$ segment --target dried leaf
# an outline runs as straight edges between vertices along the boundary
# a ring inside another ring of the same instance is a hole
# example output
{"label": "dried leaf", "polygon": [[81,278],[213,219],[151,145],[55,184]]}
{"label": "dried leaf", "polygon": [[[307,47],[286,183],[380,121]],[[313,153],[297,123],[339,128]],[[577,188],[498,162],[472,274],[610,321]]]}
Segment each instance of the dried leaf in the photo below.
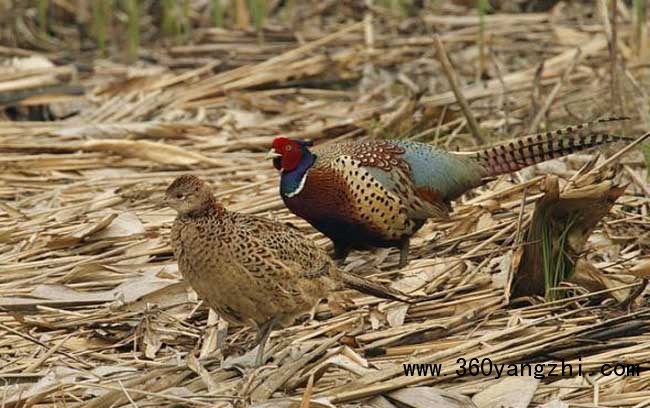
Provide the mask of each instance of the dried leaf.
{"label": "dried leaf", "polygon": [[556,38],[559,43],[565,46],[574,46],[579,47],[589,41],[590,36],[582,31],[577,30],[569,27],[557,25],[553,25],[553,29]]}
{"label": "dried leaf", "polygon": [[402,326],[406,317],[409,308],[409,304],[400,304],[393,307],[388,308],[386,315],[386,319],[391,327],[398,327]]}
{"label": "dried leaf", "polygon": [[131,212],[124,212],[113,218],[111,223],[107,227],[100,231],[93,234],[93,239],[106,239],[126,237],[137,234],[145,233],[145,227],[137,216]]}
{"label": "dried leaf", "polygon": [[110,366],[106,365],[102,365],[96,367],[92,369],[92,373],[100,377],[105,378],[109,378],[115,374],[129,372],[137,372],[137,369],[133,367],[123,366],[116,366],[112,365]]}
{"label": "dried leaf", "polygon": [[[219,347],[218,343],[220,331],[224,327],[219,327],[219,322],[222,320],[217,314],[214,310],[210,309],[209,312],[206,331],[203,337],[203,342],[200,353],[200,358],[206,358],[212,353],[216,351]],[[227,333],[228,326],[226,322],[225,330]]]}
{"label": "dried leaf", "polygon": [[163,288],[177,284],[178,280],[168,279],[162,279],[157,276],[162,269],[162,268],[152,270],[137,278],[128,280],[109,292],[116,298],[120,299],[125,303],[131,303],[140,300],[145,296],[153,293]]}
{"label": "dried leaf", "polygon": [[371,399],[367,402],[368,406],[366,407],[371,408],[397,408],[396,405],[392,404],[387,398],[381,395],[380,395]]}
{"label": "dried leaf", "polygon": [[421,289],[433,281],[437,277],[447,272],[449,264],[454,261],[452,259],[438,258],[433,258],[434,264],[435,265],[422,268],[415,269],[410,272],[408,276],[399,279],[390,285],[392,288],[405,293],[413,294],[417,293],[416,290]]}
{"label": "dried leaf", "polygon": [[[391,392],[387,395],[391,400],[395,400],[404,405],[411,408],[427,408],[431,407],[442,408],[477,408],[469,397],[449,391],[431,387],[414,387],[412,388],[406,388]],[[479,408],[483,408],[481,405]]]}
{"label": "dried leaf", "polygon": [[554,399],[552,400],[547,402],[540,406],[538,407],[541,408],[569,408],[569,404],[558,399]]}
{"label": "dried leaf", "polygon": [[187,126],[177,126],[160,122],[139,122],[137,123],[118,123],[110,124],[104,123],[79,126],[72,126],[52,131],[50,135],[65,138],[71,138],[80,137],[98,139],[107,139],[111,140],[117,137],[125,137],[133,135],[158,139],[175,138],[182,135]]}
{"label": "dried leaf", "polygon": [[162,346],[161,338],[158,331],[150,319],[145,319],[144,326],[144,331],[142,341],[144,345],[144,353],[147,358],[152,360],[155,359],[158,352]]}
{"label": "dried leaf", "polygon": [[150,305],[155,305],[160,308],[167,309],[180,305],[192,302],[188,295],[188,285],[186,281],[182,281],[169,284],[145,294],[139,297],[131,303],[129,302],[120,309],[130,311],[144,311]]}
{"label": "dried leaf", "polygon": [[[617,287],[623,286],[626,282],[622,282],[614,277],[608,275],[585,260],[579,259],[576,264],[574,273],[568,281],[581,286],[592,292],[600,291]],[[620,289],[618,290],[608,292],[602,296],[607,296],[615,298],[619,302],[621,302],[628,298],[631,289]]]}
{"label": "dried leaf", "polygon": [[215,393],[219,389],[219,385],[213,380],[210,374],[195,356],[190,352],[187,357],[187,364],[190,369],[201,377],[202,380],[206,385],[209,393]]}
{"label": "dried leaf", "polygon": [[650,260],[645,260],[640,262],[633,267],[628,270],[629,273],[640,278],[649,279],[650,279]]}
{"label": "dried leaf", "polygon": [[57,248],[71,246],[77,244],[82,241],[87,237],[104,229],[109,226],[118,215],[119,214],[109,214],[95,222],[83,225],[79,227],[74,231],[65,235],[54,238],[49,241],[48,242],[47,246],[51,248]]}
{"label": "dried leaf", "polygon": [[472,399],[477,408],[500,408],[504,407],[515,408],[527,408],[539,385],[540,380],[530,377],[507,377],[476,394]]}
{"label": "dried leaf", "polygon": [[[250,408],[301,408],[301,399],[297,398],[277,398],[279,399],[274,399],[264,402],[257,403],[250,405]],[[309,400],[309,408],[336,408],[336,406],[330,403],[326,400],[322,398],[317,398]]]}
{"label": "dried leaf", "polygon": [[49,69],[55,66],[50,60],[43,56],[39,55],[33,55],[23,58],[14,58],[10,59],[9,64],[11,67],[18,71],[24,71],[45,70]]}
{"label": "dried leaf", "polygon": [[112,293],[107,291],[103,292],[80,292],[63,285],[47,284],[42,285],[37,285],[30,293],[30,295],[42,299],[67,301],[72,302],[105,302],[113,299]]}
{"label": "dried leaf", "polygon": [[[130,246],[124,253],[126,259],[123,260],[115,264],[115,269],[118,270],[123,265],[140,265],[145,264],[155,255],[155,251],[165,247],[167,244],[161,236],[156,238],[150,238],[136,244]],[[176,266],[171,265],[161,269],[157,269],[161,272],[170,273],[177,277],[178,277],[177,268]]]}
{"label": "dried leaf", "polygon": [[138,141],[114,139],[99,139],[85,142],[78,147],[84,151],[105,152],[109,152],[127,157],[135,157],[163,164],[176,165],[191,165],[199,163],[210,163],[212,160],[200,154],[188,151],[179,147],[158,142],[144,141]]}
{"label": "dried leaf", "polygon": [[368,368],[368,362],[364,360],[360,362],[356,359],[352,358],[347,355],[341,354],[336,354],[327,359],[327,364],[331,364],[333,366],[339,367],[354,374],[358,376],[366,375],[374,371]]}
{"label": "dried leaf", "polygon": [[481,215],[480,216],[476,225],[476,231],[486,229],[493,227],[496,223],[492,217],[491,213],[487,212],[486,212]]}
{"label": "dried leaf", "polygon": [[27,405],[32,405],[38,402],[47,396],[50,392],[67,384],[73,384],[76,378],[82,376],[80,372],[64,366],[58,366],[50,370],[37,382],[27,389],[19,389],[12,393],[9,389],[9,395],[3,398],[3,405],[9,407]]}
{"label": "dried leaf", "polygon": [[490,275],[492,279],[492,283],[494,287],[499,288],[505,288],[509,280],[510,276],[511,268],[512,264],[514,251],[510,250],[505,255],[493,259],[488,267],[490,267],[494,264],[498,264],[497,268],[498,272]]}

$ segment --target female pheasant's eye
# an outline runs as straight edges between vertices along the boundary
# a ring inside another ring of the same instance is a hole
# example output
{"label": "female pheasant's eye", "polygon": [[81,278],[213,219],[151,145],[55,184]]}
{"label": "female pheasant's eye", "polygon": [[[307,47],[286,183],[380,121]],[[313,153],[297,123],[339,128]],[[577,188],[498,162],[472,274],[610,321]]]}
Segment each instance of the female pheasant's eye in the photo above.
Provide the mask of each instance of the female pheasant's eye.
{"label": "female pheasant's eye", "polygon": [[180,200],[184,200],[186,196],[185,195],[181,193],[177,193],[176,196],[176,198]]}

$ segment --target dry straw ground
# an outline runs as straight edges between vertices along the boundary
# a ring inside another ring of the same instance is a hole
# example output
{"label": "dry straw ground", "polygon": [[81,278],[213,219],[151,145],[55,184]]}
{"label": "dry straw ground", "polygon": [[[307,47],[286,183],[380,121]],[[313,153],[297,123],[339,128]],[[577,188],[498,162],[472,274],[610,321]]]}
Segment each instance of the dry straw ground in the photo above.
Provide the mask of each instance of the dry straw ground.
{"label": "dry straw ground", "polygon": [[[182,41],[157,39],[150,19],[143,18],[138,63],[124,64],[117,40],[104,60],[78,40],[73,2],[52,1],[59,10],[47,36],[39,29],[36,8],[3,11],[0,76],[0,407],[42,406],[71,407],[239,406],[290,407],[650,407],[650,311],[641,278],[647,271],[649,186],[642,148],[634,148],[612,161],[576,172],[594,156],[584,153],[495,180],[458,201],[450,221],[427,224],[414,240],[410,265],[398,271],[396,250],[354,253],[345,266],[408,292],[436,294],[429,302],[408,306],[350,293],[347,301],[321,303],[314,318],[273,333],[270,343],[275,362],[258,370],[225,369],[224,356],[241,354],[251,348],[255,333],[244,327],[228,327],[202,305],[180,279],[166,239],[174,213],[160,202],[165,186],[178,174],[194,173],[210,181],[228,208],[291,222],[325,246],[329,242],[284,208],[277,194],[278,174],[262,159],[274,135],[283,134],[328,143],[353,138],[405,137],[453,148],[472,149],[478,143],[620,114],[634,118],[614,131],[638,138],[650,127],[650,36],[628,2],[614,1],[616,20],[604,2],[560,2],[547,12],[507,14],[503,9],[479,18],[474,9],[447,2],[428,4],[438,12],[386,7],[396,2],[294,2],[289,17],[273,9],[260,35],[250,28],[210,28],[206,1],[187,2],[194,28]],[[563,297],[549,302],[538,296],[516,297],[510,287],[526,243],[526,230],[543,187],[556,188],[544,174],[554,174],[567,195],[582,185],[596,199],[613,191],[621,196],[589,237],[579,257],[592,277],[583,284],[562,283]],[[490,358],[493,363],[581,362],[583,375],[537,379],[528,377],[456,376],[459,358]],[[639,376],[603,376],[598,369],[603,363],[646,363]],[[404,376],[402,362],[443,363],[442,376]],[[463,113],[450,86],[450,74],[467,102]],[[436,33],[452,64],[445,70],[437,51]],[[624,146],[605,150],[605,158]]]}

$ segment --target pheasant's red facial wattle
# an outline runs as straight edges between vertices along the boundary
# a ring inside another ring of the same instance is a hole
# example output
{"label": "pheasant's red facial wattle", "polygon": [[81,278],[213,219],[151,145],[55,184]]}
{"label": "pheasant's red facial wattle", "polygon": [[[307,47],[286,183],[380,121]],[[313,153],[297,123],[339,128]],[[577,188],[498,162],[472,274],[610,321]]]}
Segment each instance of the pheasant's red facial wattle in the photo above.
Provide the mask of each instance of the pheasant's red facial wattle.
{"label": "pheasant's red facial wattle", "polygon": [[276,169],[286,171],[293,171],[298,165],[302,158],[302,152],[301,145],[296,141],[283,137],[279,137],[274,140],[272,144],[273,151],[281,156],[273,160],[273,162]]}

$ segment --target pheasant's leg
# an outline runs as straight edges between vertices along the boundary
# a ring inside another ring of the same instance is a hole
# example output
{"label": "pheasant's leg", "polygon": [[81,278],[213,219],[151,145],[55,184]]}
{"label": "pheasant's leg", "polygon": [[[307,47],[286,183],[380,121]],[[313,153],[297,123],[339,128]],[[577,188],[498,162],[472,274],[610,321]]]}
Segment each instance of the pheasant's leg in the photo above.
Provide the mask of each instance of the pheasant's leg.
{"label": "pheasant's leg", "polygon": [[314,306],[310,309],[309,314],[309,320],[306,322],[310,322],[314,320],[315,316],[319,303],[320,302],[318,302],[314,304]]}
{"label": "pheasant's leg", "polygon": [[334,254],[333,259],[339,264],[343,263],[347,257],[351,249],[351,245],[346,243],[336,243],[335,241],[334,246]]}
{"label": "pheasant's leg", "polygon": [[258,341],[259,346],[255,362],[255,366],[258,367],[262,366],[264,363],[264,351],[266,343],[271,332],[276,322],[276,319],[272,319],[258,326],[257,343]]}
{"label": "pheasant's leg", "polygon": [[398,263],[399,268],[402,268],[407,265],[409,248],[410,243],[410,239],[408,238],[404,238],[401,243],[400,246],[400,254],[399,265]]}

